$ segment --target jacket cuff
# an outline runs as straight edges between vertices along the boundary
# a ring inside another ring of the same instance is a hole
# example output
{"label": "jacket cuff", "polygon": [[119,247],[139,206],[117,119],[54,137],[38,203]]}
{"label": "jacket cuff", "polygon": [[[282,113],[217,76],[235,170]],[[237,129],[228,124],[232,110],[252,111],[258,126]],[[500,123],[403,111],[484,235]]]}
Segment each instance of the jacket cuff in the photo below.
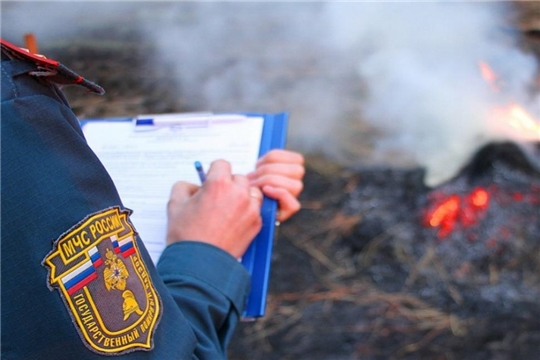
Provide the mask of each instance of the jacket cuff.
{"label": "jacket cuff", "polygon": [[250,275],[241,263],[231,255],[218,247],[206,243],[194,241],[182,241],[167,246],[163,252],[158,262],[157,267],[158,272],[163,279],[165,281],[183,277],[192,277],[214,288],[226,296],[233,304],[240,315],[243,312],[250,286]]}

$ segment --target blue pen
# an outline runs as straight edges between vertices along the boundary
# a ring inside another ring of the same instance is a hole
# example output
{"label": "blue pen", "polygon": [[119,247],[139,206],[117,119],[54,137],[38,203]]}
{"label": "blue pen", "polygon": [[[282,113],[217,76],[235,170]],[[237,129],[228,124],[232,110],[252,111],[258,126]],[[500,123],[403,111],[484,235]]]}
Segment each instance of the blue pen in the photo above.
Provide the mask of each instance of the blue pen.
{"label": "blue pen", "polygon": [[205,183],[204,182],[206,179],[206,175],[203,169],[202,165],[199,161],[195,161],[194,165],[199,177],[201,183]]}

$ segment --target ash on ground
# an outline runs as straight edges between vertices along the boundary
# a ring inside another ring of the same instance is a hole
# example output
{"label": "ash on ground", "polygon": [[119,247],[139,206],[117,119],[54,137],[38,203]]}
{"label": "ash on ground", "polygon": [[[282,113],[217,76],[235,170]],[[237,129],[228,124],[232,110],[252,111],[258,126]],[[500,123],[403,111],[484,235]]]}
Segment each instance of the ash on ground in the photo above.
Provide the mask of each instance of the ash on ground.
{"label": "ash on ground", "polygon": [[[339,176],[328,176],[336,173],[331,164],[311,158],[303,200],[305,207],[291,222],[283,225],[276,243],[268,315],[257,323],[242,325],[231,349],[232,359],[309,359],[535,359],[540,349],[540,332],[538,302],[540,291],[540,173],[529,165],[519,148],[512,144],[491,144],[482,150],[456,178],[434,189],[423,186],[423,169],[403,169],[373,168],[338,171]],[[425,221],[433,206],[452,196],[462,199],[455,221],[445,234]],[[490,203],[472,214],[465,200],[477,189],[486,189]]]}

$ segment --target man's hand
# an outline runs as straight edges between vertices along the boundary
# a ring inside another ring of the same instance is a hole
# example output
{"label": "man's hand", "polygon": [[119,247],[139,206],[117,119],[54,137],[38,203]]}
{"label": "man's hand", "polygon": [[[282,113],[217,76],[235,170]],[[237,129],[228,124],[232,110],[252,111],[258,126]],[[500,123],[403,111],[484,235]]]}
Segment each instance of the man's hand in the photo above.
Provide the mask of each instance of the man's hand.
{"label": "man's hand", "polygon": [[278,221],[284,221],[300,210],[301,205],[297,198],[303,188],[303,177],[305,173],[304,163],[304,159],[302,155],[298,153],[286,150],[272,150],[259,159],[256,170],[247,175],[251,185],[260,188],[265,195],[278,201],[279,206]]}
{"label": "man's hand", "polygon": [[167,244],[185,240],[200,241],[214,245],[226,251],[237,258],[242,256],[252,240],[260,230],[262,226],[260,211],[263,195],[257,186],[251,186],[247,176],[232,175],[230,164],[223,160],[218,160],[212,163],[208,171],[206,180],[201,187],[185,182],[178,182],[173,187],[168,205],[168,219]]}

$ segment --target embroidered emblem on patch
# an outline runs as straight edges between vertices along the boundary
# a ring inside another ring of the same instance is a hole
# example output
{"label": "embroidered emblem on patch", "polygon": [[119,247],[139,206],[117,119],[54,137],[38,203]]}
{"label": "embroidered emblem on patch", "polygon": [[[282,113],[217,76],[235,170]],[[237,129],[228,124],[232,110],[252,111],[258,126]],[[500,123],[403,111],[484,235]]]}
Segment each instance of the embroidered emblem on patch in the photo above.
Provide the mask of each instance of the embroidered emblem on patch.
{"label": "embroidered emblem on patch", "polygon": [[49,287],[58,289],[76,325],[85,345],[95,352],[106,355],[115,355],[136,350],[150,350],[153,346],[153,335],[161,314],[161,303],[138,249],[135,239],[136,233],[129,219],[130,211],[114,207],[89,215],[54,241],[53,250],[43,259],[43,265],[49,269],[48,283]]}

